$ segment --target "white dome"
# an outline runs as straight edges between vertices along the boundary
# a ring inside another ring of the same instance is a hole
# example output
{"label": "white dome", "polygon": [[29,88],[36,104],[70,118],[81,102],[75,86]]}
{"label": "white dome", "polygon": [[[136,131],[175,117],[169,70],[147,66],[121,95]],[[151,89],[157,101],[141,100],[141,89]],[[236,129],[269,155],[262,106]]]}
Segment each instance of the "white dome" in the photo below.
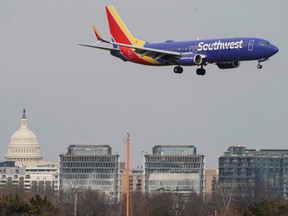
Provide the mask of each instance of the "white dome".
{"label": "white dome", "polygon": [[27,126],[27,120],[25,114],[25,109],[23,112],[23,116],[21,120],[21,125],[19,129],[12,135],[8,148],[7,154],[5,155],[5,159],[8,160],[15,161],[17,165],[22,164],[26,165],[33,163],[37,163],[42,159],[42,155],[40,153],[40,146],[37,141],[37,139],[35,135]]}
{"label": "white dome", "polygon": [[35,135],[27,126],[27,119],[23,119],[22,117],[21,122],[21,127],[13,134],[11,138],[10,145],[17,144],[34,144],[38,145],[36,136]]}

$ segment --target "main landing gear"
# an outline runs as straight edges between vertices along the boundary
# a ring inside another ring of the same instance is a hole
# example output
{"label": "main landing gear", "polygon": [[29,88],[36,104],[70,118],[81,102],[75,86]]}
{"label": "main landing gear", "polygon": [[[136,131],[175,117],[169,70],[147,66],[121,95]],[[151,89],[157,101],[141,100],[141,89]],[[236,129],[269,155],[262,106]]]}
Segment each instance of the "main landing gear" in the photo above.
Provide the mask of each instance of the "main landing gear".
{"label": "main landing gear", "polygon": [[173,71],[175,72],[173,73],[181,74],[183,72],[183,68],[180,66],[176,66],[177,67],[174,67]]}
{"label": "main landing gear", "polygon": [[[206,74],[206,70],[202,67],[204,66],[202,64],[200,69],[199,67],[196,71],[196,74],[199,75],[203,76],[204,75]],[[173,71],[175,72],[173,73],[181,74],[183,72],[183,68],[180,66],[176,66],[177,67],[174,67]]]}
{"label": "main landing gear", "polygon": [[200,69],[199,67],[196,71],[196,74],[199,75],[204,76],[206,74],[206,70],[202,67],[204,66],[202,64]]}

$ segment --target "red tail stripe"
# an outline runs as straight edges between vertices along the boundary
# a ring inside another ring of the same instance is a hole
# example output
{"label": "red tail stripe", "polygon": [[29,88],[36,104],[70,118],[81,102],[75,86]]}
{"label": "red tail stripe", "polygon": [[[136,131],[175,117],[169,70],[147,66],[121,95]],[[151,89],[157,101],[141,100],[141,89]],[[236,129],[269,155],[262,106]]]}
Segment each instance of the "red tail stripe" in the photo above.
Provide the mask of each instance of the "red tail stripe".
{"label": "red tail stripe", "polygon": [[114,18],[112,14],[110,12],[106,6],[106,11],[109,24],[110,28],[110,32],[114,40],[118,43],[124,43],[130,45],[131,45],[131,43],[117,22]]}

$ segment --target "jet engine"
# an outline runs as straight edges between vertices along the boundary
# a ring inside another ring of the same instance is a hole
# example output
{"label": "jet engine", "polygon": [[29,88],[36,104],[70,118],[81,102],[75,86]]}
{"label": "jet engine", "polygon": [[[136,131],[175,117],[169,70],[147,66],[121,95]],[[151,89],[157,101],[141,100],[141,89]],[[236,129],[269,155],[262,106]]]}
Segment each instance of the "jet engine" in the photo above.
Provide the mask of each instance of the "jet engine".
{"label": "jet engine", "polygon": [[119,58],[126,62],[127,60],[120,51],[116,50],[111,50],[110,52],[112,56],[118,57]]}
{"label": "jet engine", "polygon": [[239,67],[240,63],[240,61],[234,61],[230,62],[225,62],[217,63],[217,66],[221,69],[228,69],[235,68]]}
{"label": "jet engine", "polygon": [[202,56],[198,54],[185,54],[181,56],[178,61],[179,65],[187,65],[185,66],[194,65],[201,65],[203,60]]}

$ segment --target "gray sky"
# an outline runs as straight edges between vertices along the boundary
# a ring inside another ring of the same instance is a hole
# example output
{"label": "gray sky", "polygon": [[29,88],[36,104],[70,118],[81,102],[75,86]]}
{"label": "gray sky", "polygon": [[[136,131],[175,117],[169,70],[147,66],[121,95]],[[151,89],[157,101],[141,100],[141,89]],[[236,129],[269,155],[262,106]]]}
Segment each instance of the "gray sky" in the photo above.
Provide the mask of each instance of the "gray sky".
{"label": "gray sky", "polygon": [[[69,144],[106,144],[111,146],[114,153],[120,153],[122,162],[125,158],[125,146],[123,142],[127,128],[131,133],[132,166],[142,165],[141,151],[151,153],[153,145],[182,144],[196,145],[198,153],[205,154],[206,167],[217,167],[219,156],[231,145],[245,145],[249,148],[288,148],[288,76],[286,62],[288,43],[287,16],[288,0],[270,1],[231,1],[225,0],[211,1],[205,0],[159,1],[151,0],[115,1],[78,1],[72,0],[52,1],[19,1],[1,0],[0,8],[0,159],[4,157],[12,134],[19,128],[23,107],[27,109],[28,126],[36,135],[41,148],[41,152],[45,160],[58,160],[58,155],[66,152]],[[169,39],[186,40],[201,38],[219,38],[241,36],[266,38],[281,50],[267,62],[263,62],[263,70],[256,69],[257,62],[242,62],[238,69],[230,70],[221,70],[212,65],[206,67],[207,72],[204,77],[195,75],[196,67],[185,67],[182,75],[173,74],[173,67],[154,67],[122,62],[119,58],[113,58],[109,52],[77,46],[78,42],[91,44],[96,41],[91,25],[95,23],[104,38],[110,38],[104,5],[112,3],[134,36],[150,42],[164,41]]]}

